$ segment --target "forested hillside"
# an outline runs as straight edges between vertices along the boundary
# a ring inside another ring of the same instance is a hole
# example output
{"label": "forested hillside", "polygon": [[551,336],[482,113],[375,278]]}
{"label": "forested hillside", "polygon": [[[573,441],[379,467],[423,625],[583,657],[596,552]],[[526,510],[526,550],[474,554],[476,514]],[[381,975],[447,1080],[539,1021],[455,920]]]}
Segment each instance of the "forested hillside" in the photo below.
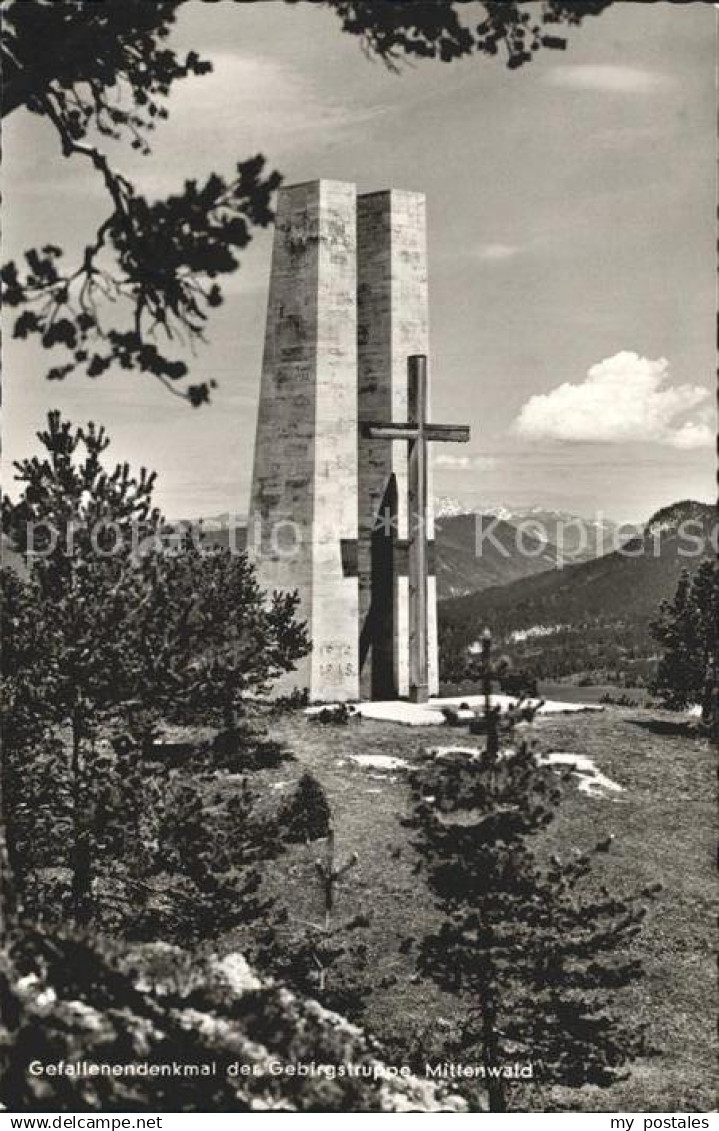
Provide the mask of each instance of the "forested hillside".
{"label": "forested hillside", "polygon": [[715,553],[717,531],[715,510],[711,505],[687,501],[662,509],[651,518],[642,537],[635,538],[618,551],[592,561],[553,570],[469,595],[441,602],[439,611],[442,659],[445,676],[449,679],[468,648],[488,625],[496,639],[515,661],[544,679],[591,671],[608,673],[610,679],[644,678],[651,667],[654,647],[649,628],[660,601],[672,595],[683,569],[693,573],[702,559]]}

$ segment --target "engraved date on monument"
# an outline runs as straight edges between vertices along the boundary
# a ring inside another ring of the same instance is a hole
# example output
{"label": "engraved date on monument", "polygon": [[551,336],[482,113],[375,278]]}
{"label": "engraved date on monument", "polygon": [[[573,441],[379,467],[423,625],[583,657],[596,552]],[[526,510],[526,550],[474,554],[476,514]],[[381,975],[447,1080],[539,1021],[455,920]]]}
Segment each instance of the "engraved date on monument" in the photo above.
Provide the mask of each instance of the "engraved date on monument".
{"label": "engraved date on monument", "polygon": [[343,664],[331,662],[319,664],[319,672],[320,676],[327,678],[337,677],[338,679],[356,674],[356,668],[353,662],[349,661]]}
{"label": "engraved date on monument", "polygon": [[338,642],[334,643],[324,643],[318,648],[319,661],[319,672],[322,677],[329,678],[337,677],[338,679],[356,674],[356,665],[353,659],[353,650],[350,644]]}

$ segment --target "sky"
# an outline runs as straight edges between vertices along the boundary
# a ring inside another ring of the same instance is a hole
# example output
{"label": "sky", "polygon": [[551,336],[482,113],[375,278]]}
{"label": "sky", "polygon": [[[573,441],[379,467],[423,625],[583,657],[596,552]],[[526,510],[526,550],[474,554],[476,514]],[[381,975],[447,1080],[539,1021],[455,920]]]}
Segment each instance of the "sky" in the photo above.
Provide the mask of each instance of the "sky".
{"label": "sky", "polygon": [[[435,491],[470,506],[544,507],[637,522],[678,498],[714,499],[715,245],[715,14],[710,4],[617,4],[570,32],[567,51],[540,51],[530,65],[515,71],[481,55],[452,65],[422,60],[395,74],[365,56],[332,13],[311,4],[186,2],[170,42],[180,50],[194,49],[213,62],[213,74],[176,83],[148,158],[111,145],[112,161],[149,195],[173,193],[185,178],[216,170],[229,176],[236,162],[260,151],[289,184],[322,177],[356,182],[360,193],[390,187],[423,191],[428,201],[432,401],[435,420],[472,426],[469,449],[434,454]],[[112,370],[95,381],[80,374],[51,384],[44,377],[51,356],[27,342],[5,341],[3,437],[6,487],[9,463],[38,450],[35,434],[52,407],[74,420],[104,423],[113,441],[108,456],[158,470],[158,504],[172,518],[247,511],[272,237],[271,229],[257,232],[208,327],[208,340],[191,359],[192,377],[219,381],[212,404],[195,409],[168,394],[152,378]],[[78,251],[107,211],[102,186],[82,161],[61,157],[56,136],[44,121],[19,110],[4,123],[4,260],[47,241]]]}

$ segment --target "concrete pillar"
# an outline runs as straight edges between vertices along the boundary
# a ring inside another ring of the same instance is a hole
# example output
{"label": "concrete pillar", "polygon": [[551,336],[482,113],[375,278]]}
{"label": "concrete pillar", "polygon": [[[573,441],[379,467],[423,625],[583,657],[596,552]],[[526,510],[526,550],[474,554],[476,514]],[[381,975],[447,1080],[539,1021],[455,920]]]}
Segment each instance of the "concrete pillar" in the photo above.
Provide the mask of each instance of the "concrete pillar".
{"label": "concrete pillar", "polygon": [[248,532],[248,552],[255,563],[260,584],[268,591],[298,589],[301,599],[300,616],[307,621],[313,645],[311,654],[276,685],[276,693],[307,687],[313,701],[358,699],[358,580],[352,559],[357,537],[357,448],[356,191],[353,184],[322,180],[280,189],[273,249]]}
{"label": "concrete pillar", "polygon": [[[358,413],[360,429],[363,421],[407,421],[407,357],[414,354],[429,354],[428,298],[425,195],[396,189],[360,196],[357,203],[358,341]],[[361,697],[407,696],[409,689],[409,638],[407,556],[407,444],[359,437],[358,473],[360,669]],[[428,584],[428,673],[430,694],[438,693],[436,581],[431,575]],[[394,547],[388,547],[377,532],[386,517],[397,535]],[[434,537],[431,472],[428,481],[428,535]],[[387,599],[387,580],[390,576],[391,596]]]}

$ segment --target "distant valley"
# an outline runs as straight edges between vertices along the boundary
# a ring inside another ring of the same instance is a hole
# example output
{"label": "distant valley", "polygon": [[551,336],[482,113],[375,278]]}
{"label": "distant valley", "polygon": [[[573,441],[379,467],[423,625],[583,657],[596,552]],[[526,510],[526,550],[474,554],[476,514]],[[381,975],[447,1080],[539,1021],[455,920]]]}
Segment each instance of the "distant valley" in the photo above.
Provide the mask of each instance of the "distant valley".
{"label": "distant valley", "polygon": [[[618,525],[608,520],[601,528],[591,520],[562,512],[535,509],[513,512],[464,513],[458,503],[456,512],[446,508],[452,506],[445,500],[440,502],[436,524],[436,571],[439,600],[464,595],[503,585],[555,569],[560,562],[589,560],[600,554],[602,545],[608,549],[613,548]],[[230,538],[229,515],[223,514],[201,521],[207,544],[227,546]],[[246,539],[245,519],[235,517],[234,543],[238,549],[244,548]],[[627,538],[632,531],[625,530]]]}
{"label": "distant valley", "polygon": [[[441,666],[447,680],[466,663],[468,647],[490,626],[498,649],[510,656],[515,666],[548,680],[581,674],[614,682],[644,683],[653,670],[654,646],[649,627],[661,600],[672,596],[682,570],[695,571],[701,558],[717,553],[717,517],[713,505],[686,500],[656,512],[641,531],[606,520],[596,521],[569,514],[536,508],[469,514],[450,500],[440,500],[436,525],[435,566],[438,586]],[[206,544],[245,549],[246,518],[224,513],[201,521]],[[3,563],[24,576],[28,572],[24,561],[3,536]]]}
{"label": "distant valley", "polygon": [[548,570],[440,603],[439,619],[445,667],[458,661],[486,626],[491,628],[498,647],[509,654],[515,663],[544,678],[552,679],[581,671],[609,673],[610,678],[644,678],[651,669],[654,646],[649,627],[661,600],[672,596],[683,569],[693,572],[703,557],[716,555],[717,535],[716,509],[709,504],[686,501],[662,509],[651,518],[642,533],[629,541],[620,550],[586,562]]}

